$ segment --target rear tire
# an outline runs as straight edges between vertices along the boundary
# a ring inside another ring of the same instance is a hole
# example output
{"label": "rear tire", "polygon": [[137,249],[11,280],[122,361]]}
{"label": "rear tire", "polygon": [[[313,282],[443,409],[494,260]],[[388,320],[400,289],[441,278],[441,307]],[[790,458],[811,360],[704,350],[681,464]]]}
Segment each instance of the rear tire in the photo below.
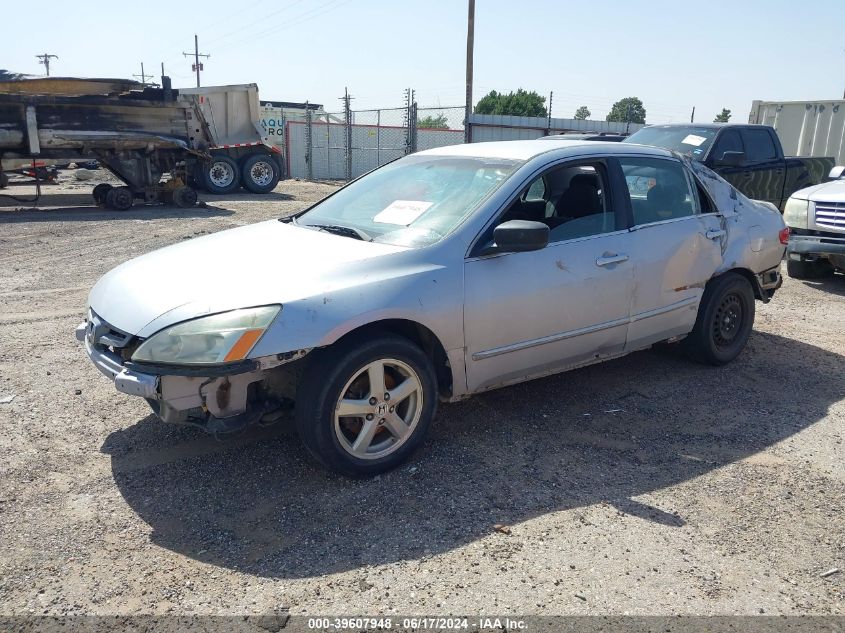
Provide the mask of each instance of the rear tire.
{"label": "rear tire", "polygon": [[702,298],[694,328],[690,334],[684,341],[684,346],[688,354],[696,360],[718,366],[723,365],[735,359],[745,347],[753,327],[755,312],[755,299],[752,287],[746,278],[736,273],[727,273],[708,282]]}
{"label": "rear tire", "polygon": [[134,202],[134,195],[129,187],[123,186],[110,188],[105,195],[105,202],[107,207],[114,210],[125,211],[131,208]]}
{"label": "rear tire", "polygon": [[172,198],[175,205],[181,208],[191,208],[197,205],[198,197],[197,192],[192,188],[184,185],[176,188],[172,193]]}
{"label": "rear tire", "polygon": [[267,193],[273,190],[280,180],[280,173],[279,166],[276,160],[268,154],[254,154],[246,158],[243,163],[241,171],[242,181],[243,187],[254,193],[261,194]]}
{"label": "rear tire", "polygon": [[834,268],[825,260],[819,259],[811,261],[800,261],[787,259],[787,272],[789,277],[801,280],[809,280],[818,279],[830,276],[834,274]]}
{"label": "rear tire", "polygon": [[[425,353],[408,339],[395,335],[385,335],[365,340],[348,340],[310,354],[296,394],[296,420],[298,431],[307,450],[326,468],[345,475],[357,477],[374,475],[395,468],[407,459],[422,443],[435,414],[438,394],[435,374],[431,363]],[[339,414],[346,406],[350,415]]]}
{"label": "rear tire", "polygon": [[215,155],[210,162],[204,162],[199,165],[200,172],[199,175],[204,189],[208,192],[216,195],[220,195],[230,193],[235,190],[240,186],[240,170],[236,162],[228,156],[222,155]]}
{"label": "rear tire", "polygon": [[97,206],[102,206],[105,204],[106,198],[107,193],[113,188],[112,185],[105,183],[100,183],[93,188],[92,192],[92,196]]}

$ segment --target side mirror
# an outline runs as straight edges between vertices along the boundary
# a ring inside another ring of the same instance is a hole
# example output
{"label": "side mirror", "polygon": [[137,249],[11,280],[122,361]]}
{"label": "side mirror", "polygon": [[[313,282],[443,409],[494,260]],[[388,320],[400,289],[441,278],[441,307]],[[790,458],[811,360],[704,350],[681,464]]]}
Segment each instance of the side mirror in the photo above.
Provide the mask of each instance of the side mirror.
{"label": "side mirror", "polygon": [[745,160],[745,153],[740,151],[726,151],[714,161],[715,166],[739,166],[743,164]]}
{"label": "side mirror", "polygon": [[541,222],[522,220],[509,220],[497,226],[494,230],[494,243],[484,251],[488,253],[501,252],[523,252],[539,250],[547,246],[549,239],[549,227]]}
{"label": "side mirror", "polygon": [[841,178],[845,178],[845,166],[834,166],[829,173],[828,178],[832,180],[840,179]]}

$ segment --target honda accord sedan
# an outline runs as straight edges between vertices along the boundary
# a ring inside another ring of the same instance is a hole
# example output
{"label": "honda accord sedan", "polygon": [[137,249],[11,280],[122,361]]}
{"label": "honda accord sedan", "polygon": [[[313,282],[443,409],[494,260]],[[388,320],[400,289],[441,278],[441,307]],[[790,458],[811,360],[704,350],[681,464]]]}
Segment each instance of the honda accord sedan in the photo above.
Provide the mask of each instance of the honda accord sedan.
{"label": "honda accord sedan", "polygon": [[662,149],[626,144],[545,139],[460,145],[419,152],[372,171],[300,213],[183,242],[128,261],[104,275],[90,292],[87,318],[75,332],[93,363],[123,393],[143,397],[164,422],[194,424],[211,433],[225,433],[276,420],[292,407],[304,447],[326,467],[350,476],[375,474],[399,465],[422,443],[440,402],[456,401],[484,391],[622,356],[661,342],[680,342],[697,360],[719,366],[736,358],[747,342],[754,321],[755,300],[768,301],[781,283],[779,268],[789,233],[774,206],[749,200],[704,166]]}

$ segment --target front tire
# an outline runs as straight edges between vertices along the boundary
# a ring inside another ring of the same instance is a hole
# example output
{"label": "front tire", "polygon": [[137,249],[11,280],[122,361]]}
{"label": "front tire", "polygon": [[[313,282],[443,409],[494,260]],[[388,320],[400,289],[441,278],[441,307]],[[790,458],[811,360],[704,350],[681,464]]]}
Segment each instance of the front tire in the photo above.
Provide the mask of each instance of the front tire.
{"label": "front tire", "polygon": [[296,419],[298,431],[307,449],[326,468],[345,475],[357,477],[375,475],[395,468],[407,459],[422,443],[436,411],[437,397],[437,382],[431,362],[420,348],[403,336],[385,335],[367,340],[348,340],[331,347],[312,352],[297,391],[296,402]]}
{"label": "front tire", "polygon": [[834,268],[825,260],[820,259],[809,261],[802,261],[787,259],[787,273],[789,277],[801,280],[811,280],[824,278],[834,274]]}
{"label": "front tire", "polygon": [[739,273],[727,273],[708,283],[702,298],[694,328],[683,344],[690,356],[699,361],[718,366],[723,365],[735,359],[745,347],[753,327],[755,312],[755,299],[753,290],[748,280]]}
{"label": "front tire", "polygon": [[240,186],[240,171],[236,162],[227,156],[223,155],[215,155],[210,162],[201,163],[200,168],[201,181],[205,190],[211,194],[220,195],[230,193],[235,190]]}

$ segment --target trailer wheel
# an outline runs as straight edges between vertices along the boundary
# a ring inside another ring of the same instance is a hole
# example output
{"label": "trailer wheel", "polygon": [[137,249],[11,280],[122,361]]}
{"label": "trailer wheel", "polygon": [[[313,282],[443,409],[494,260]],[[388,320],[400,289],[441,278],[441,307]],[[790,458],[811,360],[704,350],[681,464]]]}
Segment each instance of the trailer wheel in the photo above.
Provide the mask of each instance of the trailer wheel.
{"label": "trailer wheel", "polygon": [[105,202],[107,207],[114,210],[125,211],[132,207],[134,200],[134,196],[131,190],[125,186],[111,188],[105,195]]}
{"label": "trailer wheel", "polygon": [[268,154],[254,154],[245,159],[242,166],[242,180],[243,186],[251,192],[260,194],[267,193],[273,190],[278,183],[280,178],[278,163]]}
{"label": "trailer wheel", "polygon": [[227,156],[223,155],[219,155],[213,157],[211,162],[202,163],[201,180],[206,191],[213,194],[224,194],[232,192],[240,186],[240,171],[236,162]]}
{"label": "trailer wheel", "polygon": [[93,188],[92,193],[93,198],[97,206],[103,206],[106,200],[106,196],[109,191],[113,188],[112,185],[105,183],[100,183]]}
{"label": "trailer wheel", "polygon": [[194,207],[199,199],[197,193],[193,188],[186,186],[181,186],[172,191],[172,198],[175,205],[181,208],[187,208]]}

